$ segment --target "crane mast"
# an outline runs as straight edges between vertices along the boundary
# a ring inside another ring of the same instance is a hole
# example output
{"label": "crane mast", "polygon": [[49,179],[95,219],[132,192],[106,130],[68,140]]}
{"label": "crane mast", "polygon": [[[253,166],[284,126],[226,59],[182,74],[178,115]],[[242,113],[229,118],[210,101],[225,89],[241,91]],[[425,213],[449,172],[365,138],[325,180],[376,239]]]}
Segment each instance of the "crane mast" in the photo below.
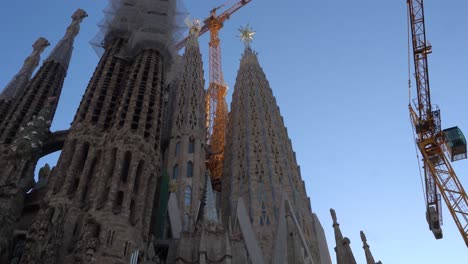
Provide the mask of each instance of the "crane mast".
{"label": "crane mast", "polygon": [[[424,15],[424,5],[423,0],[407,0],[411,32],[417,94],[417,98],[414,104],[416,111],[410,103],[409,108],[411,120],[416,132],[416,140],[418,148],[422,155],[425,184],[426,216],[430,228],[437,240],[443,237],[442,232],[441,196],[445,202],[467,246],[468,246],[468,198],[450,162],[461,159],[466,157],[466,142],[461,130],[455,127],[444,130],[441,129],[440,109],[431,105],[428,65],[427,55],[432,52],[432,47],[428,43],[426,39]],[[444,150],[452,157],[450,161]]]}
{"label": "crane mast", "polygon": [[[210,16],[205,19],[203,27],[200,29],[199,36],[209,31],[210,32],[209,53],[209,85],[205,100],[206,104],[206,114],[207,112],[206,124],[208,135],[207,142],[210,147],[209,155],[207,162],[207,166],[210,172],[213,186],[216,190],[220,191],[221,185],[221,178],[223,173],[224,153],[225,139],[228,113],[226,100],[227,88],[222,71],[221,58],[221,51],[219,35],[219,30],[223,27],[223,23],[234,13],[253,0],[240,0],[219,15],[215,12],[227,5],[225,4],[215,8],[210,11]],[[188,37],[176,44],[176,49],[179,50],[184,47]]]}
{"label": "crane mast", "polygon": [[232,14],[250,2],[252,0],[241,0],[229,8],[217,17],[215,12],[226,5],[224,4],[210,11],[210,16],[204,22],[210,32],[209,52],[210,68],[210,81],[206,97],[206,102],[208,138],[207,141],[210,148],[210,154],[207,161],[207,166],[210,172],[213,186],[217,191],[221,191],[221,180],[223,173],[225,140],[228,115],[227,105],[226,100],[227,88],[222,71],[221,58],[220,41],[218,32],[223,26],[224,21],[230,18]]}
{"label": "crane mast", "polygon": [[210,151],[207,164],[211,177],[213,185],[220,192],[221,182],[220,182],[223,172],[225,137],[228,113],[226,100],[227,86],[225,83],[222,70],[220,41],[218,32],[223,26],[223,22],[216,15],[217,7],[211,11],[211,16],[204,21],[210,31],[209,54],[209,61],[210,65],[209,74],[209,85],[206,97],[206,103],[208,138],[207,140],[210,147]]}

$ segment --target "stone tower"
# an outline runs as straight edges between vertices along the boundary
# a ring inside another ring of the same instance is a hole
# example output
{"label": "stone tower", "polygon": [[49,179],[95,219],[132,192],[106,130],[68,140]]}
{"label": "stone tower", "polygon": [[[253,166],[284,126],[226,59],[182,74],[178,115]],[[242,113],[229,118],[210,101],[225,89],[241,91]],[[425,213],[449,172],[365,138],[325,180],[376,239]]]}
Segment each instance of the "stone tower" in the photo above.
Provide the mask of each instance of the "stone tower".
{"label": "stone tower", "polygon": [[6,115],[12,104],[14,99],[16,99],[18,94],[21,94],[29,83],[31,77],[34,70],[38,65],[40,60],[40,56],[46,47],[50,45],[46,39],[41,37],[33,45],[33,51],[30,56],[25,59],[23,66],[20,70],[7,85],[0,94],[0,126],[4,120]]}
{"label": "stone tower", "polygon": [[205,147],[206,131],[205,127],[204,90],[203,68],[201,54],[199,48],[198,39],[199,25],[197,24],[190,29],[190,35],[186,43],[185,53],[182,58],[182,63],[180,66],[178,80],[173,92],[174,96],[169,99],[175,107],[168,117],[171,121],[170,137],[168,147],[165,154],[165,161],[166,169],[170,177],[170,189],[176,195],[182,224],[183,231],[188,232],[193,228],[196,216],[198,202],[202,197],[202,192],[205,185]]}
{"label": "stone tower", "polygon": [[172,23],[175,6],[174,1],[111,1],[107,27],[102,44],[105,51],[90,81],[76,114],[57,164],[48,184],[49,189],[46,200],[29,231],[21,263],[128,263],[131,259],[142,258],[150,230],[151,212],[157,178],[162,172],[162,157],[160,149],[162,125],[163,89],[167,67],[171,63]]}
{"label": "stone tower", "polygon": [[[44,105],[48,97],[55,97],[59,98],[72,53],[74,40],[80,29],[79,25],[86,14],[83,10],[78,10],[72,17],[73,21],[67,30],[65,35],[56,46],[28,86],[24,90],[24,85],[28,74],[34,69],[33,65],[37,64],[38,56],[33,57],[27,64],[24,75],[25,79],[19,78],[11,84],[17,87],[13,88],[7,87],[4,93],[11,94],[19,96],[6,116],[0,128],[0,143],[7,144],[11,144],[20,129],[20,127],[30,120],[33,116],[38,114],[41,109]],[[57,102],[51,111],[54,113],[56,108]]]}
{"label": "stone tower", "polygon": [[43,145],[50,133],[49,129],[56,109],[71,56],[74,40],[79,31],[79,25],[86,15],[85,11],[79,10],[72,15],[73,20],[62,40],[58,43],[32,80],[28,80],[39,61],[39,56],[43,49],[50,44],[42,38],[35,43],[33,54],[25,61],[25,65],[4,90],[1,97],[11,106],[0,126],[0,240],[0,256],[6,252],[12,238],[14,225],[19,219],[23,208],[25,195],[34,185],[34,171],[37,162],[43,154]]}
{"label": "stone tower", "polygon": [[240,64],[232,99],[225,153],[224,174],[222,190],[222,201],[224,222],[229,221],[227,217],[236,215],[240,197],[247,210],[249,220],[255,235],[255,239],[260,247],[265,263],[321,263],[317,237],[314,231],[314,222],[310,204],[290,140],[277,104],[265,75],[260,65],[256,54],[249,45],[246,45]]}
{"label": "stone tower", "polygon": [[335,236],[336,247],[335,248],[337,262],[335,263],[340,264],[356,264],[356,261],[353,253],[350,246],[350,242],[349,238],[345,237],[343,237],[341,230],[337,221],[336,213],[334,209],[330,209],[330,212],[332,217]]}
{"label": "stone tower", "polygon": [[370,246],[368,245],[366,236],[363,231],[360,231],[361,241],[362,239],[363,244],[363,248],[365,253],[366,261],[367,264],[382,264],[382,262],[381,261],[375,262],[374,258],[370,250]]}

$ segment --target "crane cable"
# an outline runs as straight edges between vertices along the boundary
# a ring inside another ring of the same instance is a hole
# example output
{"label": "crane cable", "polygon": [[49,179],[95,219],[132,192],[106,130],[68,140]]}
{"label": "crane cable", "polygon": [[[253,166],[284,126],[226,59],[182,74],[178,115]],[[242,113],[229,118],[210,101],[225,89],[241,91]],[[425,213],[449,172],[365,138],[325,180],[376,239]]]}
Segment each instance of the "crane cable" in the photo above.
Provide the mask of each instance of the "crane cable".
{"label": "crane cable", "polygon": [[[410,16],[409,9],[410,11],[409,1],[407,1],[407,51],[408,57],[407,55],[408,65],[408,107],[411,108],[411,33]],[[421,169],[420,158],[417,143],[417,138],[414,125],[413,126],[413,121],[410,113],[410,121],[412,125],[412,129],[414,141],[415,150],[418,164],[418,167],[421,185],[422,190],[423,194],[423,199],[427,207],[427,205],[426,192],[424,186],[423,178]]]}

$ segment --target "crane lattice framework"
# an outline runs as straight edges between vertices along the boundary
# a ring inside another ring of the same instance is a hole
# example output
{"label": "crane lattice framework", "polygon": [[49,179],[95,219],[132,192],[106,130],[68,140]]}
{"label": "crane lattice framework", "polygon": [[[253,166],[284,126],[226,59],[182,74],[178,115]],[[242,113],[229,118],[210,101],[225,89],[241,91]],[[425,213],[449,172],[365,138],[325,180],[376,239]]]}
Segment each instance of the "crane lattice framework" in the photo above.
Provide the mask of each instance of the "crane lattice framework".
{"label": "crane lattice framework", "polygon": [[[210,152],[207,162],[214,188],[219,191],[221,186],[221,178],[223,174],[224,152],[225,141],[228,113],[226,100],[227,86],[224,80],[221,61],[221,51],[219,35],[219,30],[223,27],[223,23],[235,12],[250,2],[252,0],[241,0],[233,5],[225,11],[219,15],[215,13],[226,5],[226,3],[220,6],[215,8],[210,11],[210,16],[204,20],[204,24],[200,31],[199,36],[210,30],[209,55],[209,78],[210,80],[208,90],[206,94],[206,108],[207,118],[206,123],[208,134],[207,142],[210,147]],[[176,44],[176,49],[184,48],[187,38]]]}
{"label": "crane lattice framework", "polygon": [[438,108],[431,105],[427,55],[433,50],[426,40],[424,13],[424,5],[423,0],[407,0],[411,30],[417,94],[417,98],[414,103],[416,110],[409,104],[411,120],[416,132],[416,139],[417,145],[422,155],[424,175],[425,179],[426,215],[429,227],[437,239],[443,238],[441,227],[442,223],[441,206],[440,202],[442,197],[446,204],[467,246],[468,246],[468,197],[451,164],[452,161],[466,158],[466,141],[461,131],[456,127],[442,130],[440,112]]}

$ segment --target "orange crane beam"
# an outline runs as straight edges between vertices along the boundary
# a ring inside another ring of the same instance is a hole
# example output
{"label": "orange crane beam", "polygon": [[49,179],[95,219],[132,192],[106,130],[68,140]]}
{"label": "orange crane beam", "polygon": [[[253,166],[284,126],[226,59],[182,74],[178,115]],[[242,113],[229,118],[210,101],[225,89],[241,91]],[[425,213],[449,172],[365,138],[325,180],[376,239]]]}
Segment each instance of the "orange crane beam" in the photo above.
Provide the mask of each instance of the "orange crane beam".
{"label": "orange crane beam", "polygon": [[[432,50],[426,39],[424,12],[424,5],[423,0],[407,0],[409,17],[411,29],[417,96],[415,104],[416,112],[411,104],[409,104],[410,117],[416,133],[416,139],[417,145],[422,155],[424,176],[425,178],[426,216],[430,229],[438,240],[442,237],[442,218],[440,202],[442,197],[445,202],[466,245],[468,246],[468,197],[449,160],[444,150],[448,150],[448,154],[452,156],[451,160],[458,159],[457,155],[466,159],[466,142],[464,136],[458,128],[453,128],[446,130],[441,130],[440,110],[431,105],[429,76],[427,56]],[[458,138],[457,147],[460,151],[454,148],[455,141],[450,138],[450,134],[454,129]]]}

